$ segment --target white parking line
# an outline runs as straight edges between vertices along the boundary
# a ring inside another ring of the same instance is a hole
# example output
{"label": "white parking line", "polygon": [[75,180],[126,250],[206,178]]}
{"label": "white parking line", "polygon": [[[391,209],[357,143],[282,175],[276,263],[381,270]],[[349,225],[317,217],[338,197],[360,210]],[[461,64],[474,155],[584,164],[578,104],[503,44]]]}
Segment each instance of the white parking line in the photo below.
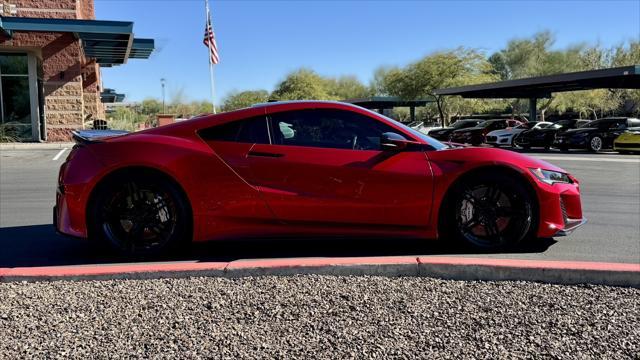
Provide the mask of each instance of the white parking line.
{"label": "white parking line", "polygon": [[571,161],[584,161],[605,162],[609,162],[632,163],[640,163],[640,158],[631,158],[627,159],[617,158],[607,158],[603,156],[601,157],[573,157],[551,156],[540,156],[532,155],[539,159],[548,160]]}
{"label": "white parking line", "polygon": [[57,161],[64,153],[68,148],[64,148],[62,149],[53,157],[52,161]]}

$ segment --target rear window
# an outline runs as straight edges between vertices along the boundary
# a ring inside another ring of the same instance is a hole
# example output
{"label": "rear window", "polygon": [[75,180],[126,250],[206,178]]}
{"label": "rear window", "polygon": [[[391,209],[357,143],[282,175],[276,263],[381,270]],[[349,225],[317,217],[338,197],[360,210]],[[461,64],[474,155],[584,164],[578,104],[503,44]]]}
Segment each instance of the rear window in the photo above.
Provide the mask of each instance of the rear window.
{"label": "rear window", "polygon": [[205,141],[222,141],[248,143],[269,144],[269,139],[266,118],[262,116],[234,121],[202,130],[198,133]]}

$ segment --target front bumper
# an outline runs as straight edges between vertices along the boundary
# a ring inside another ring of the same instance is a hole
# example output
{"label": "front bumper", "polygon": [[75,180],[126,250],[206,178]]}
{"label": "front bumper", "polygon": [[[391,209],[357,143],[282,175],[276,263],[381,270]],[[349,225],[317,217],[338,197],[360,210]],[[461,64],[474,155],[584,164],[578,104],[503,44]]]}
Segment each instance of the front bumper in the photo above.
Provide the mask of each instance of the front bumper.
{"label": "front bumper", "polygon": [[636,142],[629,142],[616,140],[614,143],[613,148],[616,151],[636,151],[640,152],[640,143]]}
{"label": "front bumper", "polygon": [[566,236],[570,234],[576,229],[585,224],[586,224],[587,220],[588,219],[585,218],[581,219],[566,219],[568,220],[565,225],[565,228],[556,232],[554,235],[555,237],[560,236]]}
{"label": "front bumper", "polygon": [[562,138],[556,138],[553,142],[553,147],[560,148],[586,148],[588,143],[588,137],[564,137]]}
{"label": "front bumper", "polygon": [[493,145],[510,145],[511,143],[511,137],[507,136],[486,136],[485,139],[485,143]]}
{"label": "front bumper", "polygon": [[458,135],[454,134],[451,138],[451,140],[450,141],[459,143],[477,145],[483,143],[484,139],[484,135],[478,134],[479,135],[474,134],[470,134]]}
{"label": "front bumper", "polygon": [[585,223],[586,221],[583,216],[579,187],[579,183],[556,183],[552,185],[540,182],[538,180],[537,194],[539,205],[539,212],[540,218],[537,236],[541,238],[548,238],[556,236],[566,236]]}

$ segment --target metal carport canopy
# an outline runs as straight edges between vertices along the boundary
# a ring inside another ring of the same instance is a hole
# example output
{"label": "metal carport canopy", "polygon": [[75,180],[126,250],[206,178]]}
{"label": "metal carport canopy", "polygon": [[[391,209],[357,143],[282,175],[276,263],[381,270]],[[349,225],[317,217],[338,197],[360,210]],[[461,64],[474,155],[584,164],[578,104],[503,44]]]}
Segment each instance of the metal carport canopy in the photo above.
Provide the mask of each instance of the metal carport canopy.
{"label": "metal carport canopy", "polygon": [[73,33],[76,38],[80,39],[84,52],[87,57],[95,58],[97,63],[103,66],[110,66],[127,63],[128,58],[147,59],[154,49],[154,40],[134,38],[133,33],[133,22],[92,20],[13,17],[0,16],[0,30],[10,37],[16,32],[42,32]]}
{"label": "metal carport canopy", "polygon": [[466,98],[545,98],[550,97],[551,93],[558,92],[596,89],[601,88],[611,88],[640,89],[640,65],[629,66],[569,73],[512,80],[483,84],[472,85],[452,88],[438,89],[434,91],[436,95],[459,95]]}

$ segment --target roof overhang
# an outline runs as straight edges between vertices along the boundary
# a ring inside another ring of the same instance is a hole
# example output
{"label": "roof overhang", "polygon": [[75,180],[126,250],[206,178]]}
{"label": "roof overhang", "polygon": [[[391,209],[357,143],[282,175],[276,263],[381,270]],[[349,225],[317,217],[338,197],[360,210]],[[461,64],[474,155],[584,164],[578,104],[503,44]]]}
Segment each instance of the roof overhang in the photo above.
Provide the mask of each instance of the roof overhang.
{"label": "roof overhang", "polygon": [[107,88],[100,94],[101,102],[104,103],[114,103],[118,102],[118,103],[123,101],[125,97],[125,94],[118,93],[113,89]]}
{"label": "roof overhang", "polygon": [[561,92],[607,88],[640,89],[640,65],[630,66],[561,74],[481,84],[435,90],[436,95],[459,95],[466,98],[541,98],[550,97],[553,92]]}
{"label": "roof overhang", "polygon": [[410,100],[404,100],[399,97],[368,97],[370,98],[347,99],[342,101],[363,107],[369,109],[391,109],[397,107],[415,107],[426,106],[427,103],[436,102],[432,99]]}
{"label": "roof overhang", "polygon": [[29,18],[21,17],[8,17],[0,16],[0,30],[6,35],[10,37],[16,32],[44,32],[71,33],[81,41],[85,56],[96,59],[96,62],[102,66],[112,66],[126,63],[128,59],[148,59],[154,49],[154,40],[134,38],[133,31],[133,22],[119,21],[68,19]]}

